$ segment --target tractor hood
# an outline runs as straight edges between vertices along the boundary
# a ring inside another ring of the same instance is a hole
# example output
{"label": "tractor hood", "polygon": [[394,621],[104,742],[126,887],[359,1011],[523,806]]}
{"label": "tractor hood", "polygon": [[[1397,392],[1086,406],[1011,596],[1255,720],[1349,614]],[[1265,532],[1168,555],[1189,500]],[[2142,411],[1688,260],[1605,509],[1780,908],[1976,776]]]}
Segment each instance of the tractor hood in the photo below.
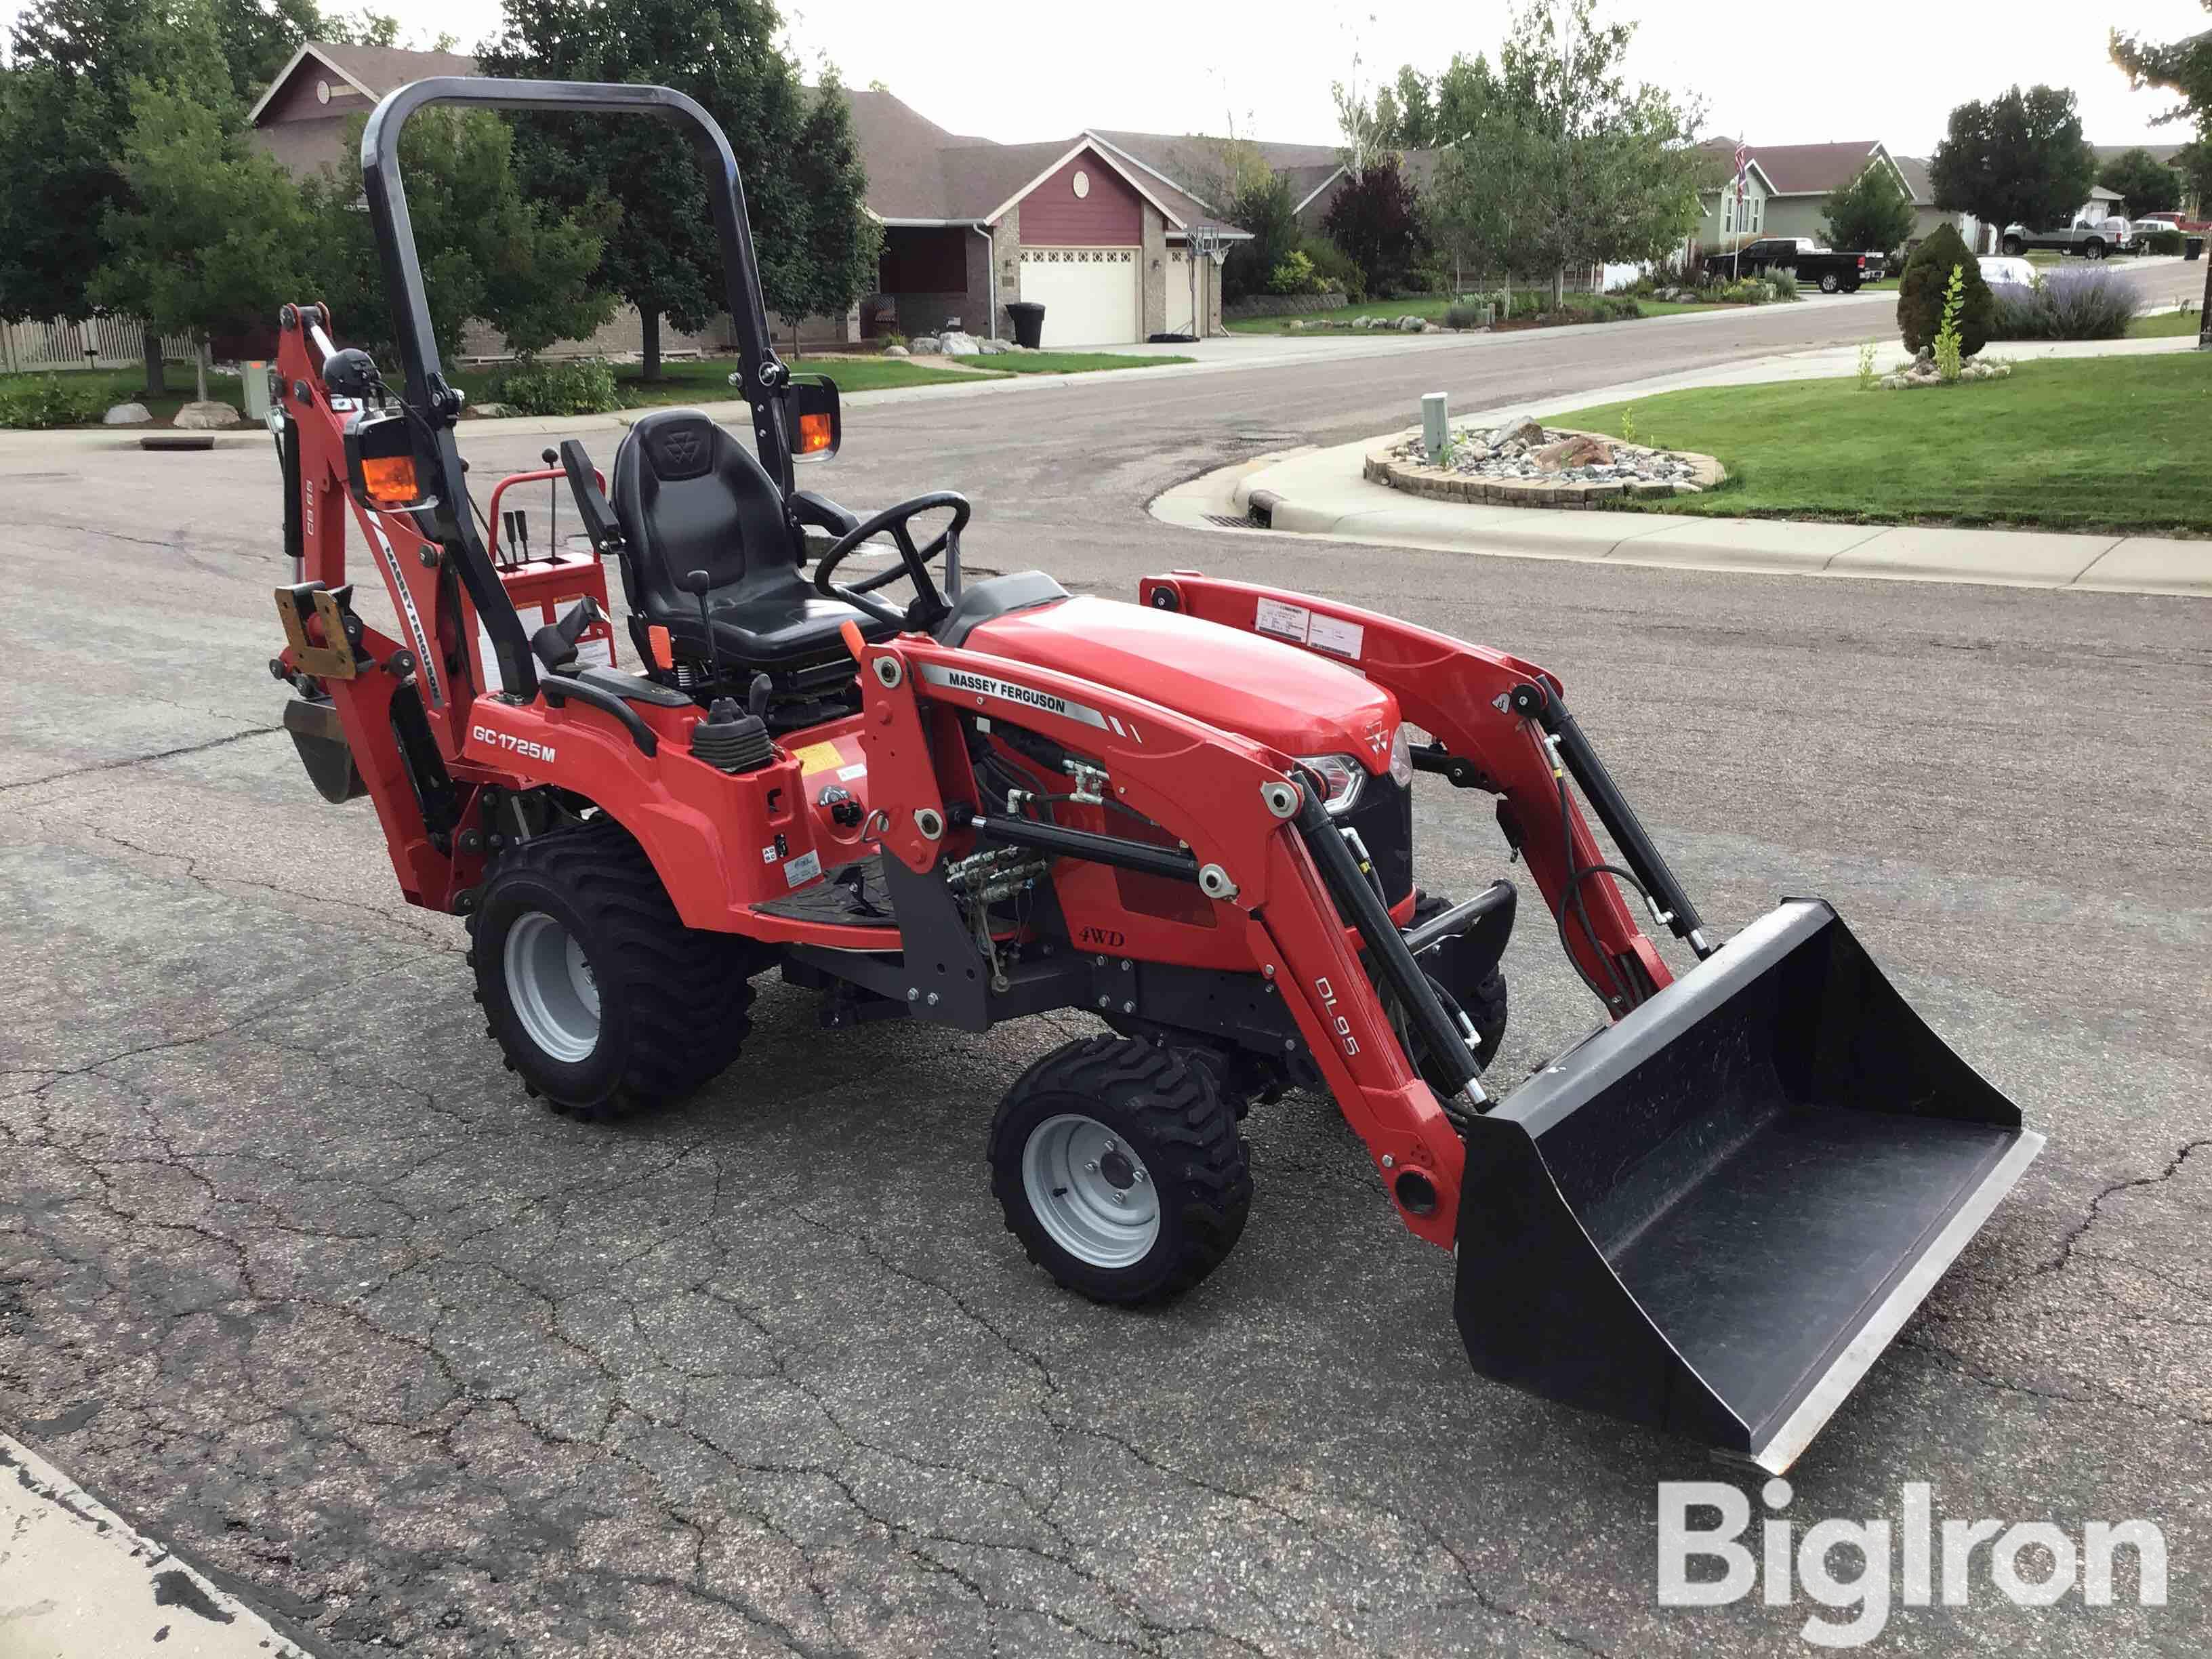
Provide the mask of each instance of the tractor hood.
{"label": "tractor hood", "polygon": [[1042,608],[1011,613],[976,626],[963,642],[966,648],[1081,678],[1139,696],[1217,727],[1246,735],[1294,757],[1334,753],[1353,754],[1370,773],[1386,770],[1392,734],[1400,719],[1395,697],[1354,671],[1290,645],[1175,612],[1079,595]]}

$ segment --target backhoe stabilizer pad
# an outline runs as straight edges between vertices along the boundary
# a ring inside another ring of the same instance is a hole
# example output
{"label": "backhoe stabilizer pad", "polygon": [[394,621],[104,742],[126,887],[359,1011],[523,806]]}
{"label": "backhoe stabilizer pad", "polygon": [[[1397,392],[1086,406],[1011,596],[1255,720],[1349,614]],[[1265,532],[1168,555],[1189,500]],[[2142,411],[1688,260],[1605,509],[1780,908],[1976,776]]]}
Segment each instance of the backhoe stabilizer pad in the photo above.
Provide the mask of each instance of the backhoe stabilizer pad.
{"label": "backhoe stabilizer pad", "polygon": [[1468,1129],[1459,1224],[1455,1315],[1472,1363],[1482,1374],[1550,1398],[1677,1433],[1778,1474],[1799,1455],[2039,1152],[2043,1137],[2021,1128],[2020,1110],[1930,1031],[1824,902],[1790,900],[1613,1026],[1571,1049]]}

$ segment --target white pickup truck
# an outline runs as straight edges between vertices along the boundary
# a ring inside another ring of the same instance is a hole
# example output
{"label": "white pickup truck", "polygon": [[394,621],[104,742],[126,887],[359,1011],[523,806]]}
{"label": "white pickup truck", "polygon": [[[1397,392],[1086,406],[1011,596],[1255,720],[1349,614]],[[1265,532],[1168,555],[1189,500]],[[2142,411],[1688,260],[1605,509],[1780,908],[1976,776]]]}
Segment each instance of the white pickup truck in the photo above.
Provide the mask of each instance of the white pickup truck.
{"label": "white pickup truck", "polygon": [[2114,216],[2094,221],[2080,220],[2064,229],[2033,230],[2014,223],[2005,228],[2000,242],[2002,253],[2017,256],[2031,249],[2056,250],[2064,253],[2077,253],[2091,260],[2101,260],[2112,252],[2130,253],[2137,251],[2138,240],[2127,219]]}

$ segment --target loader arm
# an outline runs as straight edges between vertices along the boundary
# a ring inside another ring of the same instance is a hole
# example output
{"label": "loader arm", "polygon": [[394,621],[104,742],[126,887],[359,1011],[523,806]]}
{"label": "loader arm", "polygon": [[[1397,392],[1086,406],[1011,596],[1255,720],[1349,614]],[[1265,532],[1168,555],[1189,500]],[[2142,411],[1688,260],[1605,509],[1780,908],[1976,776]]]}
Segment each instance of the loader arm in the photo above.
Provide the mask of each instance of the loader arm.
{"label": "loader arm", "polygon": [[[871,794],[885,851],[920,872],[1005,819],[982,795],[948,724],[957,711],[1014,720],[1096,759],[1109,775],[1117,799],[1184,842],[1200,891],[1241,920],[1252,972],[1279,988],[1316,1065],[1369,1153],[1406,1225],[1425,1240],[1449,1249],[1455,1236],[1463,1154],[1458,1133],[1407,1054],[1360,951],[1416,1022],[1425,1013],[1443,1033],[1450,1028],[1410,958],[1384,960],[1404,945],[1377,899],[1363,920],[1358,908],[1369,892],[1295,762],[1263,744],[1100,684],[908,635],[860,647]],[[1488,1103],[1464,1068],[1473,1109]]]}
{"label": "loader arm", "polygon": [[1500,830],[1528,865],[1577,968],[1617,1020],[1671,982],[1674,977],[1650,938],[1638,927],[1566,781],[1571,775],[1598,806],[1635,879],[1654,898],[1656,909],[1701,958],[1711,951],[1696,911],[1566,713],[1562,684],[1551,672],[1520,659],[1371,611],[1302,593],[1178,572],[1142,581],[1142,602],[1302,647],[1350,665],[1397,697],[1403,717],[1432,734],[1442,748],[1415,755],[1416,763],[1460,785],[1498,794]]}

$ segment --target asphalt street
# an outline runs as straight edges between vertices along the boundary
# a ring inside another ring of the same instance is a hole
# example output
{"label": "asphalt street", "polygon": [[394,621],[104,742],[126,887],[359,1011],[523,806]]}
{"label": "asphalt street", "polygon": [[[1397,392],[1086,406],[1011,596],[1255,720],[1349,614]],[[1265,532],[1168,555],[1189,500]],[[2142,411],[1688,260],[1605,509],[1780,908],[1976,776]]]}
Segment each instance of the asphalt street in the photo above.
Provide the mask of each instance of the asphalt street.
{"label": "asphalt street", "polygon": [[[1,441],[0,752],[0,1423],[318,1652],[337,1655],[1327,1654],[1802,1652],[1807,1601],[1674,1611],[1656,1604],[1657,1483],[1732,1477],[1692,1448],[1479,1381],[1450,1323],[1451,1261],[1403,1231],[1329,1101],[1295,1093],[1249,1119],[1257,1197],[1237,1255],[1182,1304],[1132,1315],[1060,1293],[1002,1231],[981,1161],[989,1111],[1024,1064],[1092,1024],[1069,1013],[976,1037],[897,1024],[825,1036],[809,995],[765,983],[744,1058],[689,1104],[610,1131],[569,1125],[523,1097],[483,1036],[454,921],[400,903],[370,805],[324,806],[276,728],[277,478],[264,444],[161,456],[103,437]],[[1966,1605],[1897,1608],[1876,1651],[2198,1655],[2212,1645],[2204,1565],[2212,1510],[2212,1139],[2206,756],[2212,751],[2212,608],[2201,601],[1910,583],[1799,580],[1307,544],[1257,532],[1180,532],[1145,513],[1157,491],[1246,454],[1403,424],[1428,389],[1470,409],[1881,331],[1887,308],[1807,304],[1763,313],[1472,338],[1439,350],[1177,378],[1128,375],[849,410],[843,454],[805,481],[862,510],[939,486],[974,498],[969,562],[1127,595],[1141,573],[1182,566],[1346,598],[1549,665],[1710,920],[1732,931],[1790,893],[1828,896],[1937,1029],[2021,1106],[2050,1148],[1793,1473],[1792,1519],[1897,1517],[1904,1482],[1929,1481],[1939,1517],[2155,1522],[2169,1548],[2168,1606],[2140,1608],[2124,1556],[2115,1606],[2015,1609],[1979,1567]],[[1518,1079],[1597,1020],[1537,913],[1508,956],[1515,1011],[1494,1077]],[[1421,801],[1419,879],[1465,894],[1507,869],[1486,801]],[[511,434],[466,442],[485,481],[544,441]],[[2142,273],[2177,295],[2202,277],[2191,265]]]}

